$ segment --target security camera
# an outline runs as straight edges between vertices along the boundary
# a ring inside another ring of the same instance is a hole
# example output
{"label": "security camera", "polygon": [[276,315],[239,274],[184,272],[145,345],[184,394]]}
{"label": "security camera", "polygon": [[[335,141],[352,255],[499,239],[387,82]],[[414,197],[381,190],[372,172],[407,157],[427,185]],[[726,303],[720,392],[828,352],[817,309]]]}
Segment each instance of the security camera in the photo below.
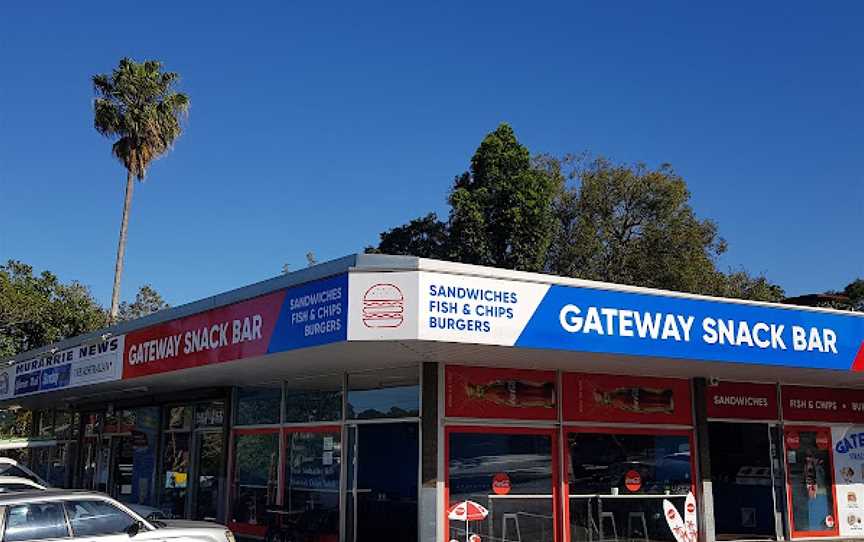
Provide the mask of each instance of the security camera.
{"label": "security camera", "polygon": [[720,385],[720,379],[716,377],[710,377],[708,380],[708,385],[712,387],[715,387]]}

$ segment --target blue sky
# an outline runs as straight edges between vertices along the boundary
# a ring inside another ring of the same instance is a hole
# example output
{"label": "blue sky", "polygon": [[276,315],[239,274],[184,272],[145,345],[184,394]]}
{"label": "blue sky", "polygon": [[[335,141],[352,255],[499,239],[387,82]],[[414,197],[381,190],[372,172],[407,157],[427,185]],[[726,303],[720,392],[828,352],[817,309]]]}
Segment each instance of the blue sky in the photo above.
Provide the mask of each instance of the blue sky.
{"label": "blue sky", "polygon": [[181,88],[192,96],[189,126],[171,154],[153,165],[147,182],[136,187],[124,280],[124,298],[149,281],[175,305],[276,275],[284,263],[300,269],[310,249],[322,261],[355,252],[376,241],[379,232],[432,210],[446,213],[445,196],[453,177],[463,171],[482,136],[507,120],[532,152],[593,152],[623,162],[670,163],[688,180],[697,214],[717,221],[731,248],[720,265],[766,274],[793,294],[841,287],[864,272],[861,219],[864,214],[864,43],[861,38],[864,4],[850,1],[826,5],[784,2],[737,2],[695,6],[688,2],[388,2],[148,2],[19,2],[5,6],[0,27],[0,259],[16,258],[89,285],[102,304],[109,300],[125,173],[109,154],[110,144],[92,129],[90,74],[110,71],[120,57],[157,58],[182,76]]}

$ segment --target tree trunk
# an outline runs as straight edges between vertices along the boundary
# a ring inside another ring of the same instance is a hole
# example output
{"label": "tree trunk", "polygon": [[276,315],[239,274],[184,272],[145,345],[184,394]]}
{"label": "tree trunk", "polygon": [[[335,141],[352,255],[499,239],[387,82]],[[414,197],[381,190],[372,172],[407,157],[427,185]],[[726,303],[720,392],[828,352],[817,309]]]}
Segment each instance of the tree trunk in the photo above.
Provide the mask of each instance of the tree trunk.
{"label": "tree trunk", "polygon": [[129,216],[134,188],[134,177],[131,170],[127,170],[127,179],[120,231],[118,245],[114,276],[111,304],[109,315],[109,325],[116,323],[119,309],[120,288],[123,269]]}

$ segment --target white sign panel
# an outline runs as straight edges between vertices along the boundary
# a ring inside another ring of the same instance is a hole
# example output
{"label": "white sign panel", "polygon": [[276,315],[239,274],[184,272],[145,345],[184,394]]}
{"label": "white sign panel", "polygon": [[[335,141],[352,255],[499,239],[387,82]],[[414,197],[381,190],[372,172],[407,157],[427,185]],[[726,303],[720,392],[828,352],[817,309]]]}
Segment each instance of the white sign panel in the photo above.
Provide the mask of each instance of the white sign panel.
{"label": "white sign panel", "polygon": [[420,277],[419,338],[425,340],[513,346],[525,328],[549,288],[544,284],[503,280],[437,273],[422,273]]}
{"label": "white sign panel", "polygon": [[864,426],[847,426],[831,428],[833,449],[834,477],[835,478],[839,531],[840,537],[849,537],[864,538]]}
{"label": "white sign panel", "polygon": [[22,361],[0,371],[0,400],[31,395],[97,383],[119,380],[122,375],[122,357],[124,349],[124,336],[110,338],[102,342],[89,345],[82,345],[36,358]]}

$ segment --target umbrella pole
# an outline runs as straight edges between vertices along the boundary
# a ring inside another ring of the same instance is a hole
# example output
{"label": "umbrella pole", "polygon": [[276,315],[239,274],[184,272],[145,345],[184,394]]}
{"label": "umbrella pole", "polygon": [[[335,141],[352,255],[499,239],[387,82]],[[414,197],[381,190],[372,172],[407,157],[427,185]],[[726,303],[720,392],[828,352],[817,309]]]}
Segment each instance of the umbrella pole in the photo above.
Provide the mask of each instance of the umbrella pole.
{"label": "umbrella pole", "polygon": [[469,542],[469,523],[467,513],[466,515],[466,533],[465,538],[466,536],[466,542]]}

